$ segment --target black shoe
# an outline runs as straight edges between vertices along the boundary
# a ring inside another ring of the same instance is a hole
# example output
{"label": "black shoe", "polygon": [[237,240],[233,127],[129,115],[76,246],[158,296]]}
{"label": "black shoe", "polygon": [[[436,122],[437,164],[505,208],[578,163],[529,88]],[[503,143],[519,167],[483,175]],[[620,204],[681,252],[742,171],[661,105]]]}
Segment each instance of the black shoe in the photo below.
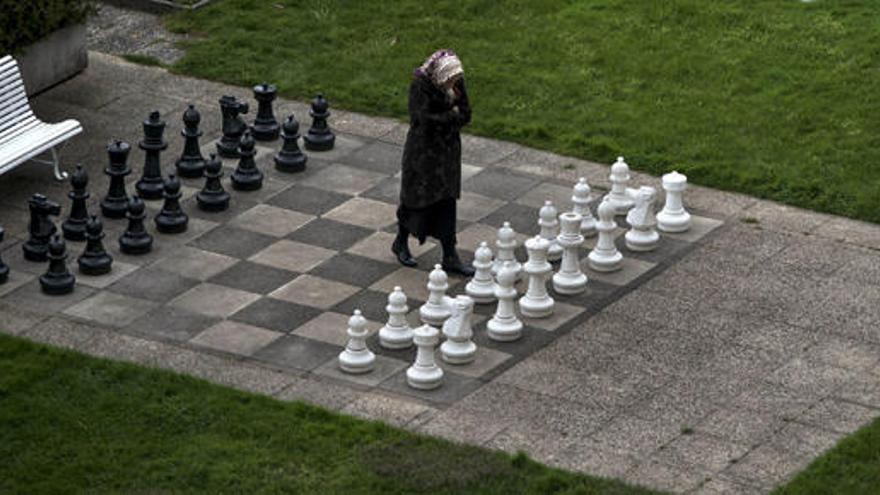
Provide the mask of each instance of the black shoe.
{"label": "black shoe", "polygon": [[417,267],[417,261],[413,257],[409,250],[407,242],[400,242],[396,239],[391,247],[392,252],[394,253],[397,259],[403,266],[410,267]]}
{"label": "black shoe", "polygon": [[442,263],[442,269],[448,273],[454,273],[467,277],[471,277],[476,273],[473,267],[466,265],[461,261],[457,254],[448,256],[444,256]]}

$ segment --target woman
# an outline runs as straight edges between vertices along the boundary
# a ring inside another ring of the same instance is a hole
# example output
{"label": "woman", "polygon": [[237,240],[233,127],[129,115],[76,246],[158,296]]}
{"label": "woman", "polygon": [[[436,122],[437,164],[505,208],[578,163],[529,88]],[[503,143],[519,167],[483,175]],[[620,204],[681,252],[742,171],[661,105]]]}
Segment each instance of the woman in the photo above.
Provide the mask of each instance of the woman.
{"label": "woman", "polygon": [[461,169],[461,150],[460,129],[470,122],[471,112],[465,87],[461,62],[452,50],[438,50],[414,71],[409,94],[410,127],[403,152],[400,203],[397,211],[398,233],[391,249],[401,264],[412,267],[417,265],[408,248],[408,237],[413,234],[422,244],[429,235],[440,241],[443,251],[442,267],[445,271],[470,276],[474,273],[473,268],[462,263],[456,251],[456,202],[460,195]]}

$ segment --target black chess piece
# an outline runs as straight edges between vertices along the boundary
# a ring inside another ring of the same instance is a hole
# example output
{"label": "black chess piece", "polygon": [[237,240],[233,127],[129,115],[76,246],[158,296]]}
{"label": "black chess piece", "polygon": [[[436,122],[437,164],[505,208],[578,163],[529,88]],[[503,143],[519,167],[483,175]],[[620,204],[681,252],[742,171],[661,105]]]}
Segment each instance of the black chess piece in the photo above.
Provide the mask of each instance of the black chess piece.
{"label": "black chess piece", "polygon": [[145,225],[145,204],[137,195],[133,195],[129,201],[127,217],[129,221],[127,228],[123,233],[119,239],[120,252],[127,254],[134,255],[146,254],[151,250],[152,246],[153,238],[147,231]]}
{"label": "black chess piece", "polygon": [[254,123],[251,129],[253,138],[259,141],[273,141],[279,138],[280,127],[273,113],[272,102],[276,99],[277,93],[277,88],[273,85],[263,83],[253,87],[254,96],[258,103],[257,112]]}
{"label": "black chess piece", "polygon": [[247,103],[239,101],[233,96],[222,96],[219,101],[222,115],[222,130],[223,134],[220,140],[216,144],[217,152],[220,157],[234,158],[238,158],[238,149],[241,138],[243,134],[247,129],[247,125],[239,114],[248,113],[249,108]]}
{"label": "black chess piece", "polygon": [[68,197],[72,200],[72,204],[69,216],[62,224],[61,228],[65,239],[73,241],[83,241],[86,237],[85,232],[86,224],[88,220],[88,214],[86,202],[90,195],[86,190],[88,183],[88,175],[83,169],[81,165],[77,165],[76,170],[70,178],[72,190],[68,192]]}
{"label": "black chess piece", "polygon": [[[4,284],[8,279],[9,271],[9,267],[3,261],[0,257],[0,285]],[[2,243],[5,235],[5,230],[0,226],[0,243]]]}
{"label": "black chess piece", "polygon": [[231,175],[231,181],[234,189],[244,191],[251,191],[260,189],[262,187],[263,175],[256,165],[254,158],[256,152],[254,149],[255,143],[249,131],[246,131],[242,137],[238,152],[240,156],[238,165]]}
{"label": "black chess piece", "polygon": [[39,277],[39,282],[44,293],[51,295],[61,295],[70,293],[74,290],[75,282],[75,277],[68,269],[66,262],[67,257],[66,246],[63,239],[56,234],[52,239],[48,246],[48,254],[49,264],[47,272]]}
{"label": "black chess piece", "polygon": [[127,159],[131,148],[129,144],[119,140],[117,140],[108,146],[109,164],[104,173],[110,177],[109,187],[107,195],[101,200],[101,210],[104,217],[114,219],[120,219],[125,217],[128,207],[129,198],[126,191],[125,181],[125,177],[131,173],[131,170],[127,164]]}
{"label": "black chess piece", "polygon": [[61,209],[58,204],[48,199],[43,194],[34,194],[28,202],[30,215],[29,230],[29,238],[22,246],[25,259],[36,262],[45,262],[48,258],[49,243],[51,236],[55,234],[57,230],[56,225],[47,217],[60,215]]}
{"label": "black chess piece", "polygon": [[153,111],[143,123],[144,138],[138,145],[145,153],[145,158],[143,171],[141,179],[136,184],[136,189],[141,198],[148,200],[161,199],[163,196],[164,188],[161,167],[160,154],[168,145],[163,136],[166,125],[158,111]]}
{"label": "black chess piece", "polygon": [[277,171],[292,173],[305,171],[307,157],[300,149],[298,145],[299,133],[299,124],[292,113],[284,123],[282,127],[282,134],[283,144],[281,150],[275,155],[274,160]]}
{"label": "black chess piece", "polygon": [[104,237],[102,221],[93,214],[87,223],[86,228],[86,246],[83,252],[77,259],[80,273],[91,276],[96,276],[105,274],[110,272],[113,260],[110,254],[106,251],[102,241]]}
{"label": "black chess piece", "polygon": [[312,124],[304,138],[305,149],[313,151],[327,151],[333,148],[335,141],[335,136],[329,127],[327,121],[330,114],[328,101],[324,98],[322,94],[318,94],[311,104],[310,114],[313,120]]}
{"label": "black chess piece", "polygon": [[161,210],[155,218],[156,227],[159,232],[169,234],[181,233],[186,231],[188,223],[188,217],[181,207],[180,203],[180,199],[182,195],[180,191],[181,185],[179,180],[174,174],[170,174],[164,183],[164,195],[165,201]]}
{"label": "black chess piece", "polygon": [[201,118],[199,113],[191,103],[183,115],[184,129],[181,130],[181,134],[184,138],[184,146],[182,154],[175,164],[178,175],[185,178],[195,178],[202,177],[205,167],[205,160],[201,153],[199,145],[199,138],[202,134],[198,127]]}
{"label": "black chess piece", "polygon": [[219,212],[228,209],[230,201],[230,195],[224,189],[222,185],[221,179],[223,175],[221,161],[212,153],[206,165],[205,175],[206,179],[203,189],[197,193],[196,197],[199,208],[205,211],[214,212]]}

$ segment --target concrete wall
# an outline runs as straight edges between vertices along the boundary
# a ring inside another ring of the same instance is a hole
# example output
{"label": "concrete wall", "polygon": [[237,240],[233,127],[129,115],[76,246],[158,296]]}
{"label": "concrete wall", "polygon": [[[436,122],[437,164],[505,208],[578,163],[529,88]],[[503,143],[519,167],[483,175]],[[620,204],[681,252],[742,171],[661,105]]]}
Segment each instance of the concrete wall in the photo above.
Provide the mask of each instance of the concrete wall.
{"label": "concrete wall", "polygon": [[85,24],[79,24],[58,30],[42,40],[27,47],[22,53],[15,55],[21,69],[27,94],[32,96],[75,75],[87,67],[88,59],[86,44],[86,29]]}

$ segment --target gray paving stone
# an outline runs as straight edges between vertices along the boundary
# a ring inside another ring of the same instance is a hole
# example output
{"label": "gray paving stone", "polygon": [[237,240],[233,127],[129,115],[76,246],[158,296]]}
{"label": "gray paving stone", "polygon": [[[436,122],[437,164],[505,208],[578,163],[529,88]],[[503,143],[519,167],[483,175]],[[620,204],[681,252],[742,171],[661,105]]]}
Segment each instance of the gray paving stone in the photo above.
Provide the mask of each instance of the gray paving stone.
{"label": "gray paving stone", "polygon": [[373,392],[364,393],[354,401],[346,405],[340,412],[368,420],[378,420],[395,426],[402,427],[413,421],[419,416],[433,410],[429,406],[388,396]]}
{"label": "gray paving stone", "polygon": [[[332,129],[335,129],[359,137],[374,138],[378,138],[387,134],[396,126],[400,123],[394,119],[372,117],[352,112],[336,109],[334,109],[329,122]],[[299,114],[306,115],[305,105],[302,105]]]}
{"label": "gray paving stone", "polygon": [[692,466],[678,465],[674,466],[666,463],[653,460],[649,460],[640,463],[627,473],[623,479],[627,482],[680,493],[692,490],[703,483],[709,478],[710,474]]}
{"label": "gray paving stone", "polygon": [[360,169],[380,173],[386,175],[391,175],[400,171],[403,151],[403,147],[384,142],[378,141],[360,148],[356,153],[350,154],[340,159],[341,163]]}
{"label": "gray paving stone", "polygon": [[1,297],[30,282],[37,278],[37,275],[11,269],[10,270],[7,276],[7,280],[0,286],[0,297]]}
{"label": "gray paving stone", "polygon": [[302,273],[306,272],[330,258],[336,253],[332,250],[288,240],[283,239],[275,242],[249,257],[249,261],[269,266],[278,269]]}
{"label": "gray paving stone", "polygon": [[208,281],[212,283],[238,289],[257,294],[267,294],[296,278],[297,273],[247,261],[239,261],[227,269],[213,276]]}
{"label": "gray paving stone", "polygon": [[762,200],[741,211],[740,216],[757,219],[762,226],[773,230],[800,233],[810,233],[814,231],[824,223],[828,221],[827,217],[820,216],[810,211]]}
{"label": "gray paving stone", "polygon": [[760,488],[744,485],[736,481],[724,476],[713,475],[710,479],[703,484],[696,490],[695,494],[706,495],[760,495],[764,494],[766,490]]}
{"label": "gray paving stone", "polygon": [[201,332],[189,341],[196,345],[245,356],[249,356],[281,337],[281,333],[232,321],[225,320],[217,323]]}
{"label": "gray paving stone", "polygon": [[519,145],[513,143],[466,134],[462,135],[462,161],[484,166],[493,165],[508,157],[520,149]]}
{"label": "gray paving stone", "polygon": [[232,320],[271,330],[278,332],[287,333],[320,314],[320,310],[306,306],[270,298],[262,298],[239,310],[228,318]]}
{"label": "gray paving stone", "polygon": [[340,253],[328,259],[310,271],[311,275],[347,284],[353,287],[370,285],[397,270],[397,265],[386,263],[347,253]]}
{"label": "gray paving stone", "polygon": [[769,441],[773,434],[784,426],[785,422],[779,417],[775,415],[756,413],[752,411],[722,409],[708,417],[696,426],[695,430],[701,432],[733,442],[750,446],[760,445]]}
{"label": "gray paving stone", "polygon": [[310,222],[314,216],[274,206],[263,204],[259,204],[240,214],[231,220],[227,225],[274,237],[283,237],[295,231]]}
{"label": "gray paving stone", "polygon": [[333,220],[367,228],[378,230],[395,223],[397,206],[395,205],[360,197],[355,197],[338,206],[325,214],[324,217]]}
{"label": "gray paving stone", "polygon": [[807,459],[814,459],[827,450],[835,446],[844,435],[813,426],[790,421],[770,439],[769,444],[783,451],[789,452]]}
{"label": "gray paving stone", "polygon": [[159,304],[150,301],[135,298],[109,292],[99,292],[94,295],[64,310],[64,314],[86,320],[93,321],[99,324],[111,327],[124,327]]}
{"label": "gray paving stone", "polygon": [[853,244],[860,246],[877,249],[880,248],[880,231],[876,224],[858,221],[841,217],[832,217],[828,221],[823,223],[816,228],[814,232],[816,235]]}
{"label": "gray paving stone", "polygon": [[268,204],[313,215],[321,215],[342,204],[350,198],[350,195],[332,192],[310,187],[303,185],[298,184],[286,189],[267,200]]}
{"label": "gray paving stone", "polygon": [[696,466],[705,471],[713,473],[721,471],[739,460],[750,450],[749,446],[725,440],[696,432],[696,433],[679,436],[664,449],[666,454],[674,460],[675,465],[683,464]]}
{"label": "gray paving stone", "polygon": [[491,417],[469,413],[461,410],[454,405],[449,408],[434,415],[427,421],[419,426],[416,431],[429,435],[444,438],[454,442],[484,445],[504,429],[507,425]]}
{"label": "gray paving stone", "polygon": [[301,304],[327,310],[341,301],[359,292],[361,288],[306,274],[297,277],[269,294],[270,297],[298,304]]}
{"label": "gray paving stone", "polygon": [[53,315],[87,298],[95,293],[95,289],[79,284],[75,285],[73,292],[65,295],[48,295],[43,293],[38,280],[34,279],[17,288],[3,297],[3,302],[37,314]]}
{"label": "gray paving stone", "polygon": [[731,401],[729,405],[732,409],[753,411],[758,414],[769,415],[776,415],[783,418],[795,419],[821,398],[821,394],[798,392],[776,384],[762,381],[754,384],[745,389],[742,393]]}
{"label": "gray paving stone", "polygon": [[331,358],[313,370],[314,374],[334,379],[342,383],[349,384],[356,387],[365,388],[370,388],[378,386],[379,384],[388,379],[408,366],[405,362],[379,355],[376,358],[373,370],[367,373],[361,374],[352,374],[344,372],[339,368],[338,355]]}
{"label": "gray paving stone", "polygon": [[842,434],[855,431],[880,415],[880,410],[829,398],[818,402],[798,416],[796,421]]}
{"label": "gray paving stone", "polygon": [[[494,228],[501,225],[506,221],[510,222],[511,226],[516,233],[530,237],[537,235],[540,229],[537,223],[539,217],[537,208],[532,207],[515,203],[508,203],[490,214],[481,220],[481,222]],[[492,245],[493,250],[494,252],[494,245]]]}
{"label": "gray paving stone", "polygon": [[620,455],[634,455],[641,457],[655,451],[661,447],[670,443],[681,434],[681,426],[653,420],[647,420],[632,416],[623,415],[614,418],[602,425],[600,429],[591,435],[603,450]]}
{"label": "gray paving stone", "polygon": [[209,283],[202,283],[178,296],[168,303],[170,306],[202,314],[211,317],[223,318],[231,315],[260,299],[260,295]]}
{"label": "gray paving stone", "polygon": [[288,401],[299,401],[337,411],[341,410],[344,406],[356,399],[362,393],[353,389],[316,376],[305,376],[294,380],[289,386],[276,394],[276,399]]}
{"label": "gray paving stone", "polygon": [[352,135],[336,132],[336,137],[333,149],[326,151],[309,151],[309,157],[326,161],[337,161],[345,156],[362,148],[367,142],[367,140]]}
{"label": "gray paving stone", "polygon": [[218,319],[176,307],[162,306],[145,314],[126,327],[123,331],[155,339],[183,342],[189,340],[193,337],[218,321]]}
{"label": "gray paving stone", "polygon": [[480,173],[466,181],[463,181],[462,190],[481,194],[488,197],[509,201],[514,200],[539,183],[538,180],[522,175],[516,174],[498,169],[485,169]]}
{"label": "gray paving stone", "polygon": [[332,358],[337,357],[340,352],[339,347],[315,340],[293,335],[286,335],[273,341],[261,348],[254,354],[255,358],[281,368],[306,371],[310,371],[323,364]]}
{"label": "gray paving stone", "polygon": [[322,218],[318,218],[291,233],[287,238],[299,242],[331,249],[343,251],[375,232],[373,230],[353,225]]}
{"label": "gray paving stone", "polygon": [[749,452],[738,462],[726,471],[730,476],[748,481],[755,479],[771,485],[777,485],[786,481],[808,464],[809,459],[799,456],[795,456],[788,452],[772,445],[761,445]]}
{"label": "gray paving stone", "polygon": [[0,302],[0,333],[4,333],[10,335],[17,335],[31,328],[48,317],[43,315],[23,309],[17,306]]}
{"label": "gray paving stone", "polygon": [[286,373],[281,373],[231,359],[184,349],[177,349],[161,356],[157,365],[177,372],[190,375],[218,384],[249,392],[271,395],[278,393],[296,381],[297,376]]}
{"label": "gray paving stone", "polygon": [[374,187],[388,176],[384,173],[379,173],[346,165],[334,164],[334,166],[319,170],[311,176],[302,181],[304,185],[324,190],[350,195],[356,195]]}
{"label": "gray paving stone", "polygon": [[244,259],[255,254],[275,242],[275,238],[262,234],[228,226],[221,226],[191,242],[191,246],[235,258]]}
{"label": "gray paving stone", "polygon": [[37,342],[64,348],[85,352],[90,341],[95,338],[95,334],[106,331],[93,325],[82,324],[66,318],[56,316],[43,321],[33,326],[20,335]]}

